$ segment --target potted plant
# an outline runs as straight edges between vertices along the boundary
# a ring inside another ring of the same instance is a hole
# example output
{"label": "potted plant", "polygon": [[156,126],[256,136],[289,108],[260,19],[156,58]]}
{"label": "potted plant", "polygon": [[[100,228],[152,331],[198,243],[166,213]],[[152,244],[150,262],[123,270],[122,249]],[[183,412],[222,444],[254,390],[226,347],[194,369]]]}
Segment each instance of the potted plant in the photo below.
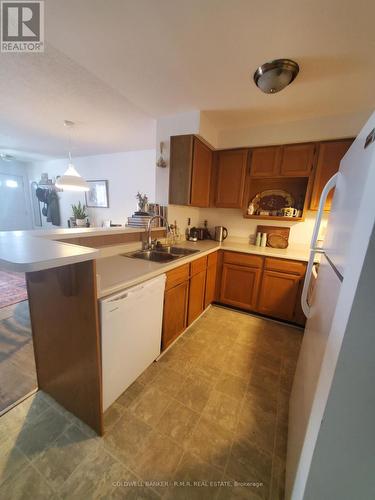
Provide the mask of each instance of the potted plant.
{"label": "potted plant", "polygon": [[80,200],[77,205],[73,204],[72,205],[73,216],[74,216],[76,224],[78,227],[82,227],[86,226],[86,220],[87,216],[86,211],[86,206],[81,204]]}

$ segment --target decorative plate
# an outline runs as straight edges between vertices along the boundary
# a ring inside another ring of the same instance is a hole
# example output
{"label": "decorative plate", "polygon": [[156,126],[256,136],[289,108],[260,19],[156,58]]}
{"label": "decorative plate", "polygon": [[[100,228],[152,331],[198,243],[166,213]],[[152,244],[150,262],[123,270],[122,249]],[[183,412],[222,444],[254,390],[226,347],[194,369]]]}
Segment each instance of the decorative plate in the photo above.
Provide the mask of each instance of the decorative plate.
{"label": "decorative plate", "polygon": [[268,234],[267,242],[267,246],[274,248],[284,249],[288,247],[288,239],[281,235],[276,233],[272,233]]}
{"label": "decorative plate", "polygon": [[253,198],[252,202],[254,206],[255,212],[262,210],[267,211],[278,211],[285,207],[294,207],[294,200],[291,194],[283,190],[277,189],[273,189],[271,190],[266,190],[259,193]]}

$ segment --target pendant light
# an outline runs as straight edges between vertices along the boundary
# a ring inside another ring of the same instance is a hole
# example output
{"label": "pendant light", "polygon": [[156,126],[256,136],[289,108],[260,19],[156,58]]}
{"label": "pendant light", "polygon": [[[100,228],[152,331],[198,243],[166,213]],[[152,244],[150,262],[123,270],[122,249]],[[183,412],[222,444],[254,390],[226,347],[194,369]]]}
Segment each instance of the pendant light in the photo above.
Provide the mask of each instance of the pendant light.
{"label": "pendant light", "polygon": [[[72,162],[71,153],[71,148],[70,133],[69,135],[69,147],[68,158],[69,160],[68,167],[63,176],[58,177],[55,184],[57,188],[62,189],[66,191],[76,191],[81,192],[90,190],[88,183],[79,175]],[[74,123],[65,119],[64,126],[68,128],[68,129],[73,127]]]}
{"label": "pendant light", "polygon": [[294,80],[298,74],[299,70],[299,66],[295,61],[288,59],[278,59],[273,61],[268,62],[257,68],[253,76],[254,82],[261,91],[268,94],[273,94],[282,90]]}

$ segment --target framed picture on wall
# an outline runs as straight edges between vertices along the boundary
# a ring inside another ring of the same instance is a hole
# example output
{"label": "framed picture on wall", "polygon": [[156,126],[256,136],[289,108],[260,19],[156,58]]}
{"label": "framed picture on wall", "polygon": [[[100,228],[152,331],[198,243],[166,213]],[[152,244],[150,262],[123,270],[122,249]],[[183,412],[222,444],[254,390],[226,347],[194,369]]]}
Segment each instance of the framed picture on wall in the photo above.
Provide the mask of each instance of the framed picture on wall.
{"label": "framed picture on wall", "polygon": [[108,189],[108,180],[86,180],[89,185],[90,189],[88,192],[85,192],[86,206],[96,208],[109,208]]}

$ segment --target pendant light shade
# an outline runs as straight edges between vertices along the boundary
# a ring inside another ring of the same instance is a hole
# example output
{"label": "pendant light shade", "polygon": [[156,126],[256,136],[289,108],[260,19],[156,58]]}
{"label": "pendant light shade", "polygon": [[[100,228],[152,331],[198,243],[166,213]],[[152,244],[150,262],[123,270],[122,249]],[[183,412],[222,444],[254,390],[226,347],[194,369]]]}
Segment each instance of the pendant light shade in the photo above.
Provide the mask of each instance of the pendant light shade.
{"label": "pendant light shade", "polygon": [[278,59],[273,61],[268,62],[257,68],[253,77],[255,83],[262,92],[269,94],[273,94],[279,92],[291,83],[296,77],[299,71],[299,66],[295,61],[288,59]]}
{"label": "pendant light shade", "polygon": [[72,163],[69,163],[66,171],[63,176],[59,177],[56,181],[56,187],[68,191],[89,191],[89,186],[87,182],[80,176]]}
{"label": "pendant light shade", "polygon": [[75,168],[72,162],[71,153],[71,138],[69,132],[70,129],[74,126],[74,122],[68,120],[64,120],[64,126],[68,129],[69,147],[68,158],[69,160],[68,167],[65,173],[57,179],[55,184],[57,188],[62,189],[68,191],[74,191],[78,192],[87,191],[90,189],[88,184],[79,174]]}

